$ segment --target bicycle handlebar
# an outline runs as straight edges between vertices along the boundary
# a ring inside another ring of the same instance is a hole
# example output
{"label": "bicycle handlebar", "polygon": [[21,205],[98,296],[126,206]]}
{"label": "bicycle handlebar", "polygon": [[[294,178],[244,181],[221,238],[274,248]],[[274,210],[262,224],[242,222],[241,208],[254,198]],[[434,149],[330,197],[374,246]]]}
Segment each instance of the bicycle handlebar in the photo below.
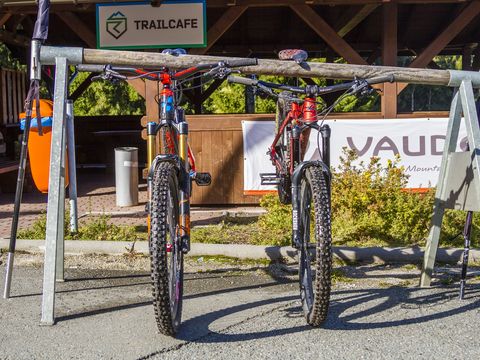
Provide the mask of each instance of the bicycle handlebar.
{"label": "bicycle handlebar", "polygon": [[[212,63],[199,64],[199,65],[178,71],[172,75],[172,78],[176,80],[180,80],[200,71],[225,67],[230,68],[257,65],[258,61],[255,57],[250,59],[235,59]],[[109,70],[116,73],[132,73],[137,74],[139,73],[138,69],[130,67],[122,67],[118,66],[102,65],[81,64],[77,66],[77,70],[83,72],[103,73]]]}
{"label": "bicycle handlebar", "polygon": [[328,86],[322,87],[315,85],[308,85],[305,87],[299,87],[279,84],[253,79],[235,76],[228,76],[227,80],[232,83],[236,83],[247,86],[256,86],[290,91],[295,93],[311,95],[319,95],[343,90],[347,90],[353,86],[362,82],[363,81],[369,85],[388,82],[394,82],[395,80],[394,75],[388,75],[362,80],[355,80],[350,82]]}

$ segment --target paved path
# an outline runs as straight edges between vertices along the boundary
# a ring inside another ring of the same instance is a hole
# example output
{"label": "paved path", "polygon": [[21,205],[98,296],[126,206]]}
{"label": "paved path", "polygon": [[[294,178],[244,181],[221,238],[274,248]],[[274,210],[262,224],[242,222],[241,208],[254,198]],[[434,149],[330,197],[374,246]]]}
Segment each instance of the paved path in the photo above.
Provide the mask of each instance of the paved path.
{"label": "paved path", "polygon": [[[57,306],[58,324],[52,327],[39,327],[42,269],[38,266],[23,266],[16,268],[12,293],[14,297],[9,300],[0,299],[0,359],[316,359],[476,359],[480,358],[478,335],[480,328],[479,316],[480,286],[472,281],[464,301],[457,300],[458,284],[437,286],[429,289],[417,289],[418,271],[403,267],[365,266],[341,268],[349,277],[337,283],[333,294],[329,317],[323,328],[313,329],[305,325],[300,306],[296,280],[291,268],[281,266],[266,272],[260,269],[220,265],[210,268],[194,264],[188,266],[185,286],[184,321],[177,340],[157,334],[151,305],[148,273],[141,271],[109,270],[87,270],[85,262],[68,259],[67,282],[58,285]],[[104,265],[123,261],[107,257],[98,257]],[[447,278],[453,270],[444,268]],[[30,260],[24,259],[18,262],[26,265]],[[120,269],[130,264],[126,259]],[[149,259],[141,259],[145,265]],[[131,266],[137,270],[143,266]]]}

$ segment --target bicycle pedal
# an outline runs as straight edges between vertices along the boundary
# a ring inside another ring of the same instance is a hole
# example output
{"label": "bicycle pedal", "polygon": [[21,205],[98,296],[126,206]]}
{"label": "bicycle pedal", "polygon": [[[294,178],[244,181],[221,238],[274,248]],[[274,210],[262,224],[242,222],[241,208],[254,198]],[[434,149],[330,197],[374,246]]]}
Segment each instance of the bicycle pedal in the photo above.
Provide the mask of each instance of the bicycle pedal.
{"label": "bicycle pedal", "polygon": [[193,178],[197,185],[200,186],[207,186],[211,184],[211,174],[206,172],[197,172]]}
{"label": "bicycle pedal", "polygon": [[261,185],[276,185],[280,184],[280,179],[277,175],[276,173],[262,173],[260,174],[261,180]]}

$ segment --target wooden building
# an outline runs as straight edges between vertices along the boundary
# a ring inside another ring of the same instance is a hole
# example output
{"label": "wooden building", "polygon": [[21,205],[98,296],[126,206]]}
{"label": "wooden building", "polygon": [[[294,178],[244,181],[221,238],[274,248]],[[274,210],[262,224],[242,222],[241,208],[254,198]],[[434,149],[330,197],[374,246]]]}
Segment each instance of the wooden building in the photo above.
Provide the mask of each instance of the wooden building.
{"label": "wooden building", "polygon": [[[438,55],[462,55],[463,69],[480,70],[480,0],[207,0],[208,47],[193,49],[189,53],[233,56],[275,58],[278,51],[287,48],[302,48],[308,51],[311,57],[325,57],[329,62],[341,58],[352,64],[400,65],[397,59],[412,59],[404,66],[439,68],[433,59]],[[123,0],[51,0],[51,18],[48,44],[96,48],[95,21],[95,3],[119,3]],[[32,0],[5,1],[0,1],[0,38],[12,51],[14,55],[26,62],[29,43],[36,15],[36,2]],[[381,113],[370,115],[374,117],[391,118],[402,117],[397,108],[397,96],[406,88],[406,84],[385,84],[382,94]],[[158,89],[155,83],[137,80],[130,83],[146,100],[146,120],[157,120],[158,108],[153,98]],[[208,200],[202,194],[198,202],[255,202],[257,198],[243,197],[238,201],[234,194]],[[220,83],[214,82],[211,89],[191,95],[198,111],[201,107],[201,103]],[[205,135],[205,139],[216,130],[194,119],[192,123],[192,130]],[[194,134],[193,143],[200,151],[200,158],[213,156],[202,151]],[[233,117],[223,117],[228,124],[234,124]],[[152,6],[157,6],[162,0],[152,0]],[[238,168],[235,176],[244,176]],[[228,139],[234,135],[222,135]],[[238,188],[243,179],[238,180]]]}

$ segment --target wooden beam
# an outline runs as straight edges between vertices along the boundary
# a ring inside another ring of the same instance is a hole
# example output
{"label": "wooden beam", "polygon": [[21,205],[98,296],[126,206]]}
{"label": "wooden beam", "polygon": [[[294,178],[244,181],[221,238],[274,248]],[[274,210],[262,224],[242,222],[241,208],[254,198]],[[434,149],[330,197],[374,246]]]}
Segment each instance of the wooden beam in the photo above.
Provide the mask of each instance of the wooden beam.
{"label": "wooden beam", "polygon": [[379,5],[380,4],[366,4],[344,25],[337,32],[339,36],[343,38],[345,36],[357,26],[375,10]]}
{"label": "wooden beam", "polygon": [[216,42],[237,20],[245,11],[249,6],[233,6],[228,9],[217,21],[208,31],[207,36],[207,46],[204,48],[197,48],[190,50],[189,54],[198,55],[202,55],[208,52],[208,51]]}
{"label": "wooden beam", "polygon": [[345,59],[348,63],[367,65],[366,61],[344,40],[339,36],[331,26],[308,5],[291,5],[292,10],[322,38],[334,51]]}
{"label": "wooden beam", "polygon": [[92,81],[91,81],[94,76],[98,74],[94,73],[90,73],[84,81],[77,86],[77,87],[72,93],[69,97],[70,100],[75,101],[83,94],[86,89],[90,86]]}
{"label": "wooden beam", "polygon": [[146,90],[145,81],[141,79],[134,79],[132,80],[127,80],[127,83],[134,88],[137,93],[142,97],[145,99],[146,95]]}
{"label": "wooden beam", "polygon": [[[292,77],[308,77],[315,78],[319,77],[343,80],[350,80],[355,77],[366,78],[388,75],[394,75],[398,82],[404,82],[429,85],[448,85],[450,81],[450,72],[444,70],[416,69],[401,67],[358,65],[339,63],[325,63],[309,62],[303,67],[292,61],[287,61],[268,59],[258,59],[258,65],[239,68],[242,73],[246,75],[252,74],[273,75]],[[186,55],[177,57],[160,53],[152,52],[126,51],[95,49],[83,49],[83,64],[111,64],[121,66],[130,66],[150,68],[161,64],[173,70],[186,68],[197,65],[202,62],[210,62],[227,61],[229,57],[214,56]],[[475,80],[473,86],[477,86]]]}
{"label": "wooden beam", "polygon": [[[371,3],[382,4],[391,0],[234,0],[207,0],[207,7],[222,7],[231,6],[231,4],[264,7],[271,7],[288,6],[292,4],[305,4],[307,1],[313,5],[327,5],[331,6],[338,5],[356,5],[360,3]],[[86,6],[93,5],[97,3],[114,3],[131,2],[131,0],[50,0],[53,9],[58,6]],[[417,3],[426,4],[458,3],[468,1],[466,0],[397,0],[395,1],[401,4],[413,4]],[[2,3],[4,7],[11,8],[15,8],[21,6],[26,6],[33,7],[37,5],[38,0],[4,0]]]}
{"label": "wooden beam", "polygon": [[[382,58],[383,66],[397,66],[397,54],[398,50],[397,45],[398,11],[398,7],[397,3],[387,3],[383,7]],[[397,83],[384,83],[383,92],[381,100],[382,113],[384,118],[397,118]]]}
{"label": "wooden beam", "polygon": [[7,13],[2,15],[1,14],[0,21],[0,27],[1,29],[12,16],[12,14],[11,13]]}
{"label": "wooden beam", "polygon": [[[456,17],[454,21],[449,24],[422,52],[412,62],[409,67],[416,68],[423,68],[427,66],[433,58],[437,55],[474,19],[480,14],[480,1],[473,1]],[[400,93],[408,84],[398,84],[398,93]]]}
{"label": "wooden beam", "polygon": [[59,12],[55,14],[69,27],[69,28],[73,30],[75,34],[91,48],[96,48],[96,35],[77,15],[72,12]]}
{"label": "wooden beam", "polygon": [[153,81],[145,81],[145,92],[146,112],[146,116],[149,121],[154,122],[158,122],[159,118],[159,105],[155,100],[158,95],[160,90],[159,87],[159,82]]}

